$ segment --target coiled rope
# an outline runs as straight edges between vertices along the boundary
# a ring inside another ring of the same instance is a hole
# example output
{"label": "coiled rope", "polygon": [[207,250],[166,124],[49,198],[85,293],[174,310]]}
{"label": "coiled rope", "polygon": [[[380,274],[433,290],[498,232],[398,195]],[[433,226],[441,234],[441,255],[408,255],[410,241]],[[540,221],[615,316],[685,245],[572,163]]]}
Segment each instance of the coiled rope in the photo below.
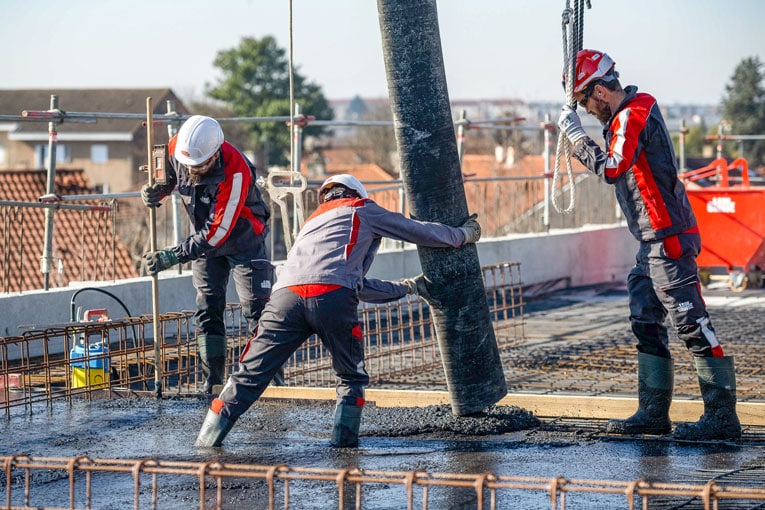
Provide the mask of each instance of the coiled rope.
{"label": "coiled rope", "polygon": [[[565,90],[566,104],[575,109],[577,104],[573,94],[576,66],[576,55],[583,47],[584,10],[585,2],[590,9],[590,0],[574,0],[573,10],[568,0],[562,14],[562,26],[563,56],[565,76]],[[551,202],[557,213],[570,213],[574,210],[575,202],[575,184],[571,162],[572,146],[564,132],[559,132],[552,183]],[[560,170],[560,162],[562,155],[565,162],[567,175],[569,182],[569,204],[564,210],[560,205],[559,200],[562,188]]]}

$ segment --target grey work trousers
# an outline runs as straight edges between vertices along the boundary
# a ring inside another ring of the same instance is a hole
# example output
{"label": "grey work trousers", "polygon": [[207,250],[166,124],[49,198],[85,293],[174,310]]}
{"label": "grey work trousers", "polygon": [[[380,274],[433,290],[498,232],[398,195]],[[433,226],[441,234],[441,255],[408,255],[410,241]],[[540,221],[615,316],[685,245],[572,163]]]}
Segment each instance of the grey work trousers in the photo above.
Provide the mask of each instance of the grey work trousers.
{"label": "grey work trousers", "polygon": [[262,311],[269,297],[273,280],[273,267],[267,259],[264,242],[260,242],[258,248],[240,254],[222,255],[200,258],[192,261],[192,279],[196,292],[196,305],[195,324],[199,331],[209,336],[226,337],[226,330],[224,317],[227,287],[230,275],[233,276],[235,286],[242,308],[242,315],[247,320],[248,335],[253,334]]}
{"label": "grey work trousers", "polygon": [[696,259],[701,249],[701,239],[697,233],[685,233],[665,239],[649,242],[641,242],[636,258],[636,264],[628,276],[628,287],[631,325],[638,342],[637,349],[641,352],[666,358],[671,358],[665,321],[668,316],[678,335],[692,355],[701,357],[722,356],[722,350],[715,334],[701,292]]}
{"label": "grey work trousers", "polygon": [[364,366],[364,346],[361,329],[358,319],[358,299],[355,291],[343,287],[314,297],[302,297],[286,287],[273,293],[261,316],[255,336],[250,339],[241,356],[237,369],[229,378],[219,397],[223,404],[220,415],[236,421],[261,395],[277,371],[310,335],[317,334],[332,356],[332,366],[338,380],[336,388],[338,402],[363,406],[364,390],[370,380]]}

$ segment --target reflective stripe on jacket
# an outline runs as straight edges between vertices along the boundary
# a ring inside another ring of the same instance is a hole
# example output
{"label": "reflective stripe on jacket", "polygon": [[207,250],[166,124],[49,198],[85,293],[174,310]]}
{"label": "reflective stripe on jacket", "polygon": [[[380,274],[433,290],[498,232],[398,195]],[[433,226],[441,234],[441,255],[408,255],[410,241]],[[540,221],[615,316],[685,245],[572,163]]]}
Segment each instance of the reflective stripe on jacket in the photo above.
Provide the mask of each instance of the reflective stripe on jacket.
{"label": "reflective stripe on jacket", "polygon": [[173,136],[168,145],[167,170],[168,182],[163,191],[163,195],[169,194],[176,186],[192,224],[193,233],[173,249],[180,262],[194,260],[203,255],[213,256],[240,253],[250,250],[255,245],[257,236],[265,235],[267,228],[266,223],[270,215],[269,207],[264,201],[255,181],[255,167],[234,146],[224,141],[220,149],[220,154],[213,166],[196,182],[192,182],[187,168],[173,157],[176,140]]}
{"label": "reflective stripe on jacket", "polygon": [[655,98],[648,94],[638,93],[635,86],[627,86],[625,99],[613,114],[603,133],[607,149],[606,153],[589,136],[576,146],[574,155],[591,171],[615,186],[616,197],[628,223],[629,230],[638,241],[650,241],[663,238],[683,232],[697,224],[683,184],[679,179],[671,138]]}

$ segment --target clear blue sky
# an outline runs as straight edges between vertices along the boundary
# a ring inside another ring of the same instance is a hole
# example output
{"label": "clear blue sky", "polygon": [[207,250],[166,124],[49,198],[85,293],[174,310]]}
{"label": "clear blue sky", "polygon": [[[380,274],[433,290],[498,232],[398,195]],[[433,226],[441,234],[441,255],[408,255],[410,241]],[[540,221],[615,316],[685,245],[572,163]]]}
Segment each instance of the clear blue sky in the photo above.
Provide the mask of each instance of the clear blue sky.
{"label": "clear blue sky", "polygon": [[[95,0],[0,0],[0,48],[0,89],[25,88],[172,87],[183,99],[202,98],[207,83],[214,83],[219,76],[212,63],[218,51],[236,47],[243,37],[275,36],[285,51],[289,43],[289,0],[133,0],[129,1]],[[615,60],[623,81],[655,95],[662,104],[683,103],[718,104],[735,68],[743,58],[757,56],[765,64],[765,0],[592,0],[592,9],[585,14],[584,46],[604,50]],[[562,54],[561,15],[565,0],[439,0],[438,10],[449,94],[452,99],[518,98],[527,101],[564,99],[561,87]],[[376,0],[293,0],[293,57],[301,73],[320,86],[328,98],[383,97],[387,92]]]}

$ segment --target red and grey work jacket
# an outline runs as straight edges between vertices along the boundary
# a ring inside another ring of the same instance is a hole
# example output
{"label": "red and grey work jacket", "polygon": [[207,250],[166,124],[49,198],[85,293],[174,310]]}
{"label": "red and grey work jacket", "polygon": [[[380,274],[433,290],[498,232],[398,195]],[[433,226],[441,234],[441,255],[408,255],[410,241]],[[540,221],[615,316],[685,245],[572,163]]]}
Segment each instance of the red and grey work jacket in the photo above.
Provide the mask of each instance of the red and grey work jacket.
{"label": "red and grey work jacket", "polygon": [[604,128],[606,152],[587,136],[582,143],[577,144],[574,154],[589,170],[615,186],[616,197],[628,223],[629,230],[638,241],[649,241],[658,240],[687,231],[696,226],[696,221],[683,184],[679,179],[671,138],[655,98],[648,94],[638,93],[636,86],[625,87],[627,95]]}
{"label": "red and grey work jacket", "polygon": [[286,287],[317,284],[342,286],[357,291],[360,300],[370,302],[383,302],[402,297],[407,294],[407,287],[404,283],[365,278],[383,237],[404,241],[430,247],[460,247],[464,242],[464,235],[461,229],[438,223],[413,220],[399,213],[389,211],[369,199],[339,198],[324,203],[305,221],[284,264],[277,267],[277,279],[273,291]]}
{"label": "red and grey work jacket", "polygon": [[163,188],[163,196],[170,194],[176,185],[192,225],[193,233],[173,249],[180,262],[194,260],[202,256],[222,256],[245,252],[262,242],[267,232],[267,221],[270,215],[270,209],[264,201],[255,181],[255,167],[232,145],[224,141],[220,149],[219,156],[213,166],[195,183],[191,181],[188,169],[173,156],[176,142],[176,136],[169,141],[167,153],[167,183]]}

